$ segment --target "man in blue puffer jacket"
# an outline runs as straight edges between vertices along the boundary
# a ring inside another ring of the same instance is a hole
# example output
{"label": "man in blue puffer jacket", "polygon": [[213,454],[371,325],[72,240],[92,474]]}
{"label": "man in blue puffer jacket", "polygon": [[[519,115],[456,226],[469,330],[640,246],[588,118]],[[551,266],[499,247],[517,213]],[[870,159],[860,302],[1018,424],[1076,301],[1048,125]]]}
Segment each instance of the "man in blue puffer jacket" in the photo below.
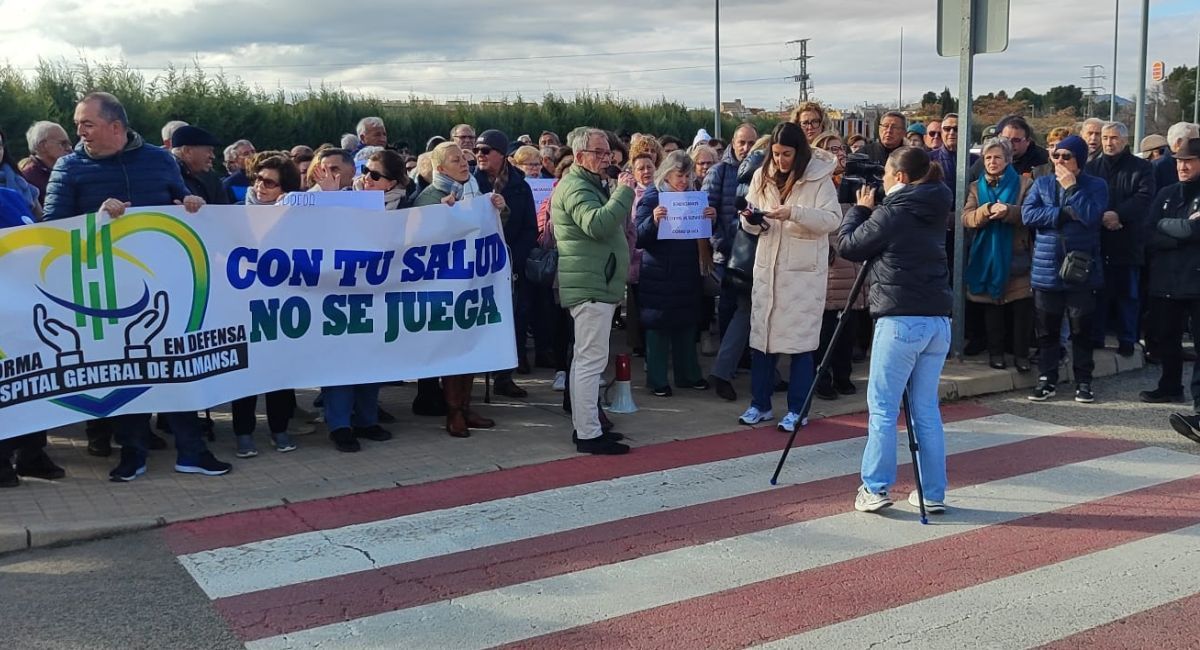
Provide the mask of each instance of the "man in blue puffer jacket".
{"label": "man in blue puffer jacket", "polygon": [[[736,208],[736,198],[744,195],[749,182],[743,183],[739,178],[739,167],[750,151],[758,137],[755,127],[748,123],[743,123],[735,131],[731,142],[720,162],[711,168],[703,181],[701,190],[708,194],[709,205],[718,212],[711,239],[715,268],[719,280],[723,281],[725,266],[731,251],[733,238],[741,223]],[[721,288],[718,323],[720,336],[724,336],[737,307],[737,291]]]}
{"label": "man in blue puffer jacket", "polygon": [[[1040,347],[1039,382],[1029,397],[1030,401],[1043,402],[1055,396],[1061,350],[1059,337],[1065,313],[1070,325],[1077,402],[1090,403],[1095,401],[1091,385],[1094,366],[1090,336],[1092,315],[1096,306],[1095,292],[1104,285],[1100,240],[1102,217],[1108,201],[1108,190],[1105,181],[1082,171],[1088,155],[1087,145],[1079,136],[1071,136],[1059,142],[1051,155],[1056,175],[1037,178],[1026,197],[1022,209],[1022,222],[1036,234],[1031,274]],[[1068,253],[1080,253],[1091,257],[1086,280],[1075,283],[1065,281],[1059,274]]]}
{"label": "man in blue puffer jacket", "polygon": [[[188,212],[196,213],[204,204],[203,198],[189,194],[181,175],[179,165],[168,151],[146,144],[140,135],[129,129],[127,113],[118,99],[109,93],[97,92],[85,96],[76,106],[74,118],[80,140],[74,152],[56,161],[48,183],[44,220],[55,220],[103,210],[113,218],[120,218],[128,207],[183,205]],[[110,480],[117,482],[132,481],[146,471],[146,448],[151,439],[148,414],[127,414],[90,423],[88,452],[93,455],[106,456],[111,454],[110,434],[122,445],[120,463],[110,473]],[[205,446],[201,421],[193,411],[164,414],[175,441],[178,454],[175,470],[182,473],[220,475],[230,472],[231,465],[217,460]]]}

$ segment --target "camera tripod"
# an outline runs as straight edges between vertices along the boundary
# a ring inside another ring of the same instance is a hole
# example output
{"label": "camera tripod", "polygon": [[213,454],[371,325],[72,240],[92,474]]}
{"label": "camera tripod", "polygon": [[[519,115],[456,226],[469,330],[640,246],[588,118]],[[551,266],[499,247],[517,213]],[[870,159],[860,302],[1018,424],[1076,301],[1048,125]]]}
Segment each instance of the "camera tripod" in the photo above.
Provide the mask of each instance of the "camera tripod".
{"label": "camera tripod", "polygon": [[[831,372],[833,354],[837,343],[843,332],[846,321],[850,316],[851,307],[859,297],[872,261],[864,263],[853,284],[845,307],[839,313],[837,323],[825,352],[815,372],[814,377],[803,402],[801,413],[807,415],[812,403],[817,385],[826,374]],[[921,524],[928,524],[918,458],[919,445],[916,439],[908,388],[902,395],[902,403],[917,492]],[[801,427],[798,427],[791,433],[770,481],[771,485],[777,485],[780,473]]]}

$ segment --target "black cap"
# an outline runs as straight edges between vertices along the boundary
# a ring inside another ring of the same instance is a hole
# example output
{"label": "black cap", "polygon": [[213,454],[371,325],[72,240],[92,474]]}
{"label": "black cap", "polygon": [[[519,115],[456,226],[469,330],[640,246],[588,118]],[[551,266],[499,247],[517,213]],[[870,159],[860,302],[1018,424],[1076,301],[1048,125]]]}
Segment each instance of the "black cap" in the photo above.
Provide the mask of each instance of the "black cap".
{"label": "black cap", "polygon": [[1194,138],[1188,140],[1183,144],[1178,152],[1174,154],[1174,158],[1178,160],[1187,160],[1200,158],[1200,139]]}
{"label": "black cap", "polygon": [[508,137],[501,131],[494,129],[489,129],[480,134],[476,141],[476,145],[485,145],[494,150],[504,153],[508,152],[509,142]]}
{"label": "black cap", "polygon": [[199,127],[187,125],[179,127],[174,133],[171,138],[171,147],[194,146],[209,146],[216,147],[221,146],[219,141],[208,131]]}

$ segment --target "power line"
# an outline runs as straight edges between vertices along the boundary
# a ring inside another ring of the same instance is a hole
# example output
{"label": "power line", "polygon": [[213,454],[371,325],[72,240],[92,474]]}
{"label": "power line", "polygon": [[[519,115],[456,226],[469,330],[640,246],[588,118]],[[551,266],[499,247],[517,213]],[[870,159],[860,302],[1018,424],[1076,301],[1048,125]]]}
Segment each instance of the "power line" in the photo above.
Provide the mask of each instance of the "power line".
{"label": "power line", "polygon": [[[405,65],[510,62],[618,56],[649,54],[676,53],[699,51],[712,51],[707,47],[649,50],[631,50],[566,54],[479,58],[406,60],[388,62],[372,61],[324,63],[292,63],[211,65],[223,69],[329,68],[360,67],[370,65]],[[763,46],[771,44],[759,42],[727,45],[721,49],[737,49]],[[127,70],[160,70],[168,66],[142,66],[124,65]],[[38,66],[14,68],[18,70],[31,71],[37,70]]]}

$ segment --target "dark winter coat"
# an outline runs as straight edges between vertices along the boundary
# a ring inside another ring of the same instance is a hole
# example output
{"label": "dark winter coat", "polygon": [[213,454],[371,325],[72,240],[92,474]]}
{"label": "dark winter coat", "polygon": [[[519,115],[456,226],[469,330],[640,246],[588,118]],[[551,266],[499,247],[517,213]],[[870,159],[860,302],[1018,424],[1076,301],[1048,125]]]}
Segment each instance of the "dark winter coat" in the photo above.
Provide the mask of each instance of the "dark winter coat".
{"label": "dark winter coat", "polygon": [[1187,182],[1178,182],[1159,191],[1153,202],[1148,216],[1149,290],[1151,296],[1183,300],[1200,300],[1200,221],[1189,220],[1189,216],[1200,211],[1200,180]]}
{"label": "dark winter coat", "polygon": [[227,205],[231,203],[228,194],[223,188],[220,180],[211,171],[203,174],[193,174],[183,162],[177,159],[181,175],[189,193],[201,197],[207,204],[220,205]]}
{"label": "dark winter coat", "polygon": [[947,187],[941,182],[928,182],[903,187],[886,196],[882,204],[872,211],[857,205],[848,212],[839,229],[839,256],[854,262],[873,260],[868,278],[871,284],[869,311],[873,317],[896,316],[950,316],[952,309],[952,297],[945,245],[945,219],[951,208],[951,196]]}
{"label": "dark winter coat", "polygon": [[1158,191],[1166,188],[1179,182],[1176,160],[1171,152],[1168,150],[1166,154],[1151,163],[1154,167],[1156,182],[1156,187]]}
{"label": "dark winter coat", "polygon": [[[504,235],[511,252],[513,273],[518,277],[523,277],[526,263],[530,252],[537,244],[537,207],[534,202],[532,191],[525,179],[525,175],[518,168],[505,161],[508,176],[507,183],[499,192],[504,198],[509,211],[508,219],[504,223]],[[494,186],[484,171],[476,171],[475,177],[482,191],[486,193]]]}
{"label": "dark winter coat", "polygon": [[59,159],[54,166],[47,187],[44,220],[62,219],[96,211],[106,199],[113,198],[131,203],[133,207],[168,206],[188,195],[177,161],[167,150],[146,144],[137,132],[129,131],[126,147],[116,154],[105,158],[93,158],[87,154],[82,141],[76,145],[74,152]]}
{"label": "dark winter coat", "polygon": [[727,260],[731,252],[732,242],[737,230],[740,226],[736,208],[736,200],[740,183],[738,169],[741,163],[734,157],[733,148],[728,147],[719,163],[710,169],[703,182],[701,189],[708,194],[709,206],[717,210],[717,218],[713,228],[712,242],[714,250],[722,260]]}
{"label": "dark winter coat", "polygon": [[1117,231],[1101,228],[1101,248],[1105,263],[1110,265],[1140,266],[1144,264],[1145,230],[1146,217],[1156,191],[1156,184],[1152,163],[1134,155],[1127,149],[1115,156],[1102,155],[1086,165],[1087,173],[1105,180],[1108,188],[1108,201],[1105,209],[1117,212],[1123,227]]}
{"label": "dark winter coat", "polygon": [[[1032,285],[1035,290],[1060,292],[1087,288],[1094,289],[1103,286],[1103,266],[1101,262],[1100,235],[1102,215],[1108,202],[1107,184],[1101,179],[1082,172],[1077,176],[1076,185],[1064,192],[1055,176],[1038,177],[1026,196],[1022,209],[1022,221],[1034,234],[1034,250],[1031,274]],[[1090,277],[1086,286],[1067,286],[1058,275],[1066,252],[1081,251],[1092,255]]]}
{"label": "dark winter coat", "polygon": [[648,186],[636,210],[637,247],[643,251],[638,289],[638,299],[641,321],[645,328],[655,330],[694,327],[700,315],[703,290],[700,272],[699,249],[695,240],[658,240],[658,227],[653,218],[653,212],[660,204],[659,189]]}

